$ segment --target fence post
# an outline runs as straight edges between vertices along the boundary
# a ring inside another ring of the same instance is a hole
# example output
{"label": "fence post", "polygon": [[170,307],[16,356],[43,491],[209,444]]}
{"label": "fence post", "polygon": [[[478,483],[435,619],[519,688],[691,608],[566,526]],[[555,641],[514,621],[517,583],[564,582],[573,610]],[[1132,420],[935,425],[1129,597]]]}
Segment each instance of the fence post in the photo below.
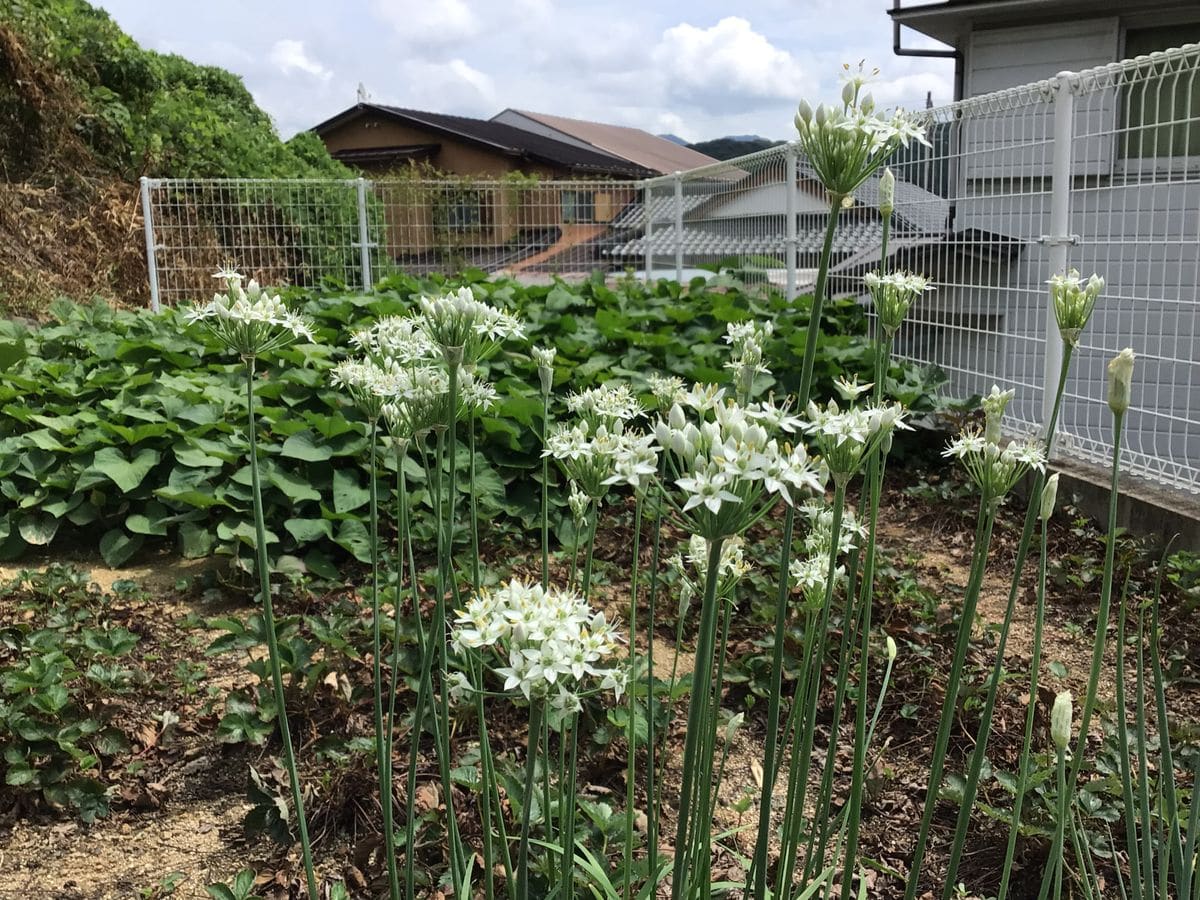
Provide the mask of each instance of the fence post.
{"label": "fence post", "polygon": [[147,260],[147,268],[152,312],[158,313],[161,308],[159,283],[156,256],[156,247],[150,194],[151,184],[149,177],[144,176],[140,177],[140,190]]}
{"label": "fence post", "polygon": [[[1042,243],[1049,248],[1050,274],[1066,273],[1068,246],[1078,239],[1070,234],[1071,169],[1074,117],[1073,72],[1065,71],[1056,75],[1057,83],[1054,94],[1054,111],[1049,234],[1042,237]],[[1062,362],[1062,345],[1052,302],[1047,291],[1042,292],[1046,303],[1044,333],[1045,346],[1044,361],[1042,415],[1043,428],[1048,429]]]}
{"label": "fence post", "polygon": [[373,244],[371,243],[367,213],[367,196],[366,191],[367,183],[364,178],[360,177],[355,181],[357,197],[358,223],[359,235],[358,246],[360,250],[360,264],[363,292],[371,291],[373,284],[371,273],[370,251]]}
{"label": "fence post", "polygon": [[684,242],[683,229],[683,181],[682,174],[676,170],[674,174],[674,197],[675,257],[676,281],[682,285],[683,277]]}
{"label": "fence post", "polygon": [[653,189],[651,182],[647,182],[644,188],[644,259],[645,281],[648,286],[652,278],[653,262],[652,237],[652,211]]}
{"label": "fence post", "polygon": [[786,284],[786,297],[789,301],[797,295],[797,247],[798,243],[796,214],[797,206],[797,150],[795,142],[789,142],[785,149],[785,177],[786,181],[785,204],[785,212]]}

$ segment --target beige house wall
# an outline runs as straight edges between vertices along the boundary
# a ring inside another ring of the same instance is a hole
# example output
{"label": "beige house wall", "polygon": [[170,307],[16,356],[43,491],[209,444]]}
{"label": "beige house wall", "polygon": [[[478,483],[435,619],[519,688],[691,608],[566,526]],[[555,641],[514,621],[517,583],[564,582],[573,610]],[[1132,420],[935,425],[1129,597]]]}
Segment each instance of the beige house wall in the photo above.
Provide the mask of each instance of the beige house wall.
{"label": "beige house wall", "polygon": [[[381,245],[393,257],[444,249],[500,247],[523,231],[563,226],[562,190],[574,190],[569,187],[510,184],[472,188],[469,180],[492,181],[517,172],[547,181],[565,181],[573,179],[569,170],[545,164],[530,164],[505,153],[441,134],[398,123],[384,116],[363,115],[325,132],[321,137],[331,153],[395,146],[438,145],[438,149],[425,160],[433,168],[452,177],[437,186],[413,178],[412,164],[359,166],[362,171],[377,180],[377,194],[382,202],[385,233]],[[453,206],[456,192],[473,190],[479,192],[481,220],[480,227],[462,229],[438,227],[436,211]],[[609,223],[634,196],[633,189],[601,190],[584,181],[578,189],[594,191],[594,219],[600,223]],[[461,184],[453,180],[455,176],[465,176]]]}

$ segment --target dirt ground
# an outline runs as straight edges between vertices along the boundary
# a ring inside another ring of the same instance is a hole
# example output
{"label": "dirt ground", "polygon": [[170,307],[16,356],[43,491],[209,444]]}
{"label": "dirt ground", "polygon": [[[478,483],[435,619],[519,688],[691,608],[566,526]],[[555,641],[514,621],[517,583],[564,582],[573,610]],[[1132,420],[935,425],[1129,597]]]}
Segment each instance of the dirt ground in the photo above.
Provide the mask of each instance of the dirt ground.
{"label": "dirt ground", "polygon": [[[122,785],[110,815],[89,826],[45,808],[31,808],[0,792],[0,898],[60,898],[78,900],[136,897],[205,898],[204,885],[250,865],[262,874],[264,885],[286,881],[296,868],[266,837],[247,838],[243,830],[247,768],[268,766],[272,750],[217,744],[212,715],[187,724],[187,704],[182,705],[186,729],[135,745],[148,773]],[[880,864],[870,875],[871,897],[894,897],[897,880],[884,874],[890,868],[904,872],[928,777],[928,752],[944,685],[924,667],[905,660],[903,648],[880,729],[864,815],[863,853]],[[940,600],[933,618],[948,627],[967,581],[974,521],[971,500],[922,499],[892,488],[885,497],[879,542],[891,563],[910,573],[926,594]],[[194,622],[223,611],[188,585],[210,564],[162,557],[125,570],[110,570],[83,556],[71,560],[107,591],[116,580],[138,580],[154,598],[153,607],[139,609],[161,651],[204,664],[203,689],[245,687],[252,679],[233,656],[204,658],[203,648],[212,636]],[[1039,706],[1046,715],[1055,690],[1070,689],[1080,696],[1087,681],[1099,584],[1090,593],[1051,585]],[[760,712],[750,713],[733,746],[721,791],[720,826],[733,827],[757,820],[756,803],[738,814],[738,801],[757,796],[762,777],[763,738]],[[979,608],[981,626],[1003,619],[1023,504],[1012,503],[996,531]],[[317,859],[322,872],[360,886],[374,877],[361,871],[364,835],[321,833]],[[1036,552],[1026,566],[1006,655],[1008,670],[1024,674],[1031,652],[1036,576]],[[1003,850],[1003,829],[983,821],[960,874],[966,882],[993,883]],[[1025,698],[1017,688],[1004,692],[993,723],[992,743],[1001,762],[1021,743]],[[913,612],[897,601],[880,603],[879,624],[905,646],[910,639],[934,645],[935,657],[948,642],[944,634],[917,634]],[[1052,530],[1052,556],[1075,553],[1083,538],[1063,514]],[[668,678],[674,650],[666,629],[655,633],[655,672]],[[926,871],[935,876],[940,862],[936,849],[954,827],[950,809],[935,820],[934,845]],[[683,710],[667,747],[667,783],[678,782]],[[969,751],[975,723],[964,723],[952,749],[951,768]],[[0,583],[51,560],[25,559],[20,566],[0,566]],[[628,548],[629,531],[616,527],[605,535],[613,556]],[[610,607],[628,606],[620,583],[603,588],[601,601]],[[981,640],[973,648],[971,663],[980,669],[991,664],[994,650]],[[831,737],[827,723],[819,728],[813,769],[818,771]],[[1032,844],[1018,864],[1032,872],[1040,870],[1039,848]],[[917,722],[897,718],[899,703],[917,703],[923,711]],[[1186,718],[1194,718],[1194,696],[1180,692],[1177,707]],[[1101,697],[1113,696],[1111,640]],[[714,876],[737,875],[731,857],[714,866]],[[849,773],[849,758],[837,762],[839,792]],[[680,673],[690,671],[695,659],[686,648],[679,662]],[[595,789],[624,793],[620,782],[607,785],[598,775]],[[853,740],[845,731],[834,744],[848,754]],[[744,853],[753,840],[749,833],[731,839]],[[171,893],[160,885],[175,872],[182,876]],[[740,624],[741,637],[754,636],[754,625]],[[181,624],[190,615],[194,633],[190,638]],[[1062,663],[1061,676],[1053,675],[1049,663]],[[1019,872],[1014,897],[1023,896]]]}

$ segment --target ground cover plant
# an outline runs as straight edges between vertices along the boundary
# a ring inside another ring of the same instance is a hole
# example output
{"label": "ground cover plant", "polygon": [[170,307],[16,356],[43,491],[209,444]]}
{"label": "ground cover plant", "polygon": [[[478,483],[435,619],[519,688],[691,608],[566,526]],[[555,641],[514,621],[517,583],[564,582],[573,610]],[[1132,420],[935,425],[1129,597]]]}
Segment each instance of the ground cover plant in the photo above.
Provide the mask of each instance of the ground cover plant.
{"label": "ground cover plant", "polygon": [[[262,878],[231,865],[208,895],[569,898],[1103,896],[1195,896],[1200,806],[1192,801],[1196,762],[1171,679],[1191,667],[1183,645],[1163,641],[1162,570],[1118,556],[1119,437],[1135,367],[1128,349],[1110,363],[1108,397],[1116,446],[1095,616],[1079,626],[1086,651],[1069,672],[1046,637],[1051,524],[1061,498],[1047,465],[1055,434],[1053,415],[1042,438],[1004,441],[1003,415],[1013,393],[995,388],[941,453],[960,472],[930,514],[959,520],[960,585],[932,590],[884,552],[899,453],[929,384],[889,358],[897,326],[932,286],[918,274],[881,270],[864,278],[881,326],[867,338],[856,307],[826,300],[829,253],[842,200],[919,129],[903,115],[879,116],[858,72],[849,72],[841,103],[797,114],[802,146],[828,191],[829,225],[814,297],[803,303],[747,296],[727,284],[518,289],[509,282],[394,283],[374,297],[281,297],[233,270],[217,273],[217,293],[156,331],[141,318],[64,308],[49,337],[9,330],[10,406],[75,378],[45,410],[15,415],[5,460],[28,483],[9,491],[9,550],[54,538],[61,518],[101,533],[100,550],[119,563],[149,527],[227,551],[254,575],[253,614],[210,618],[212,655],[241,654],[250,689],[216,691],[208,719],[230,747],[280,745],[281,762],[254,761],[245,821],[294,851]],[[73,778],[85,796],[104,795],[103,721],[49,740],[33,715],[80,708],[70,693],[89,655],[44,658],[43,643],[74,645],[67,626],[10,634],[17,675],[5,680],[7,786],[95,816],[102,810],[45,788]],[[1060,401],[1076,345],[1105,286],[1067,271],[1048,286],[1063,343]],[[152,333],[78,349],[77,314]],[[94,373],[121,387],[96,393],[92,419],[62,422]],[[1022,597],[1034,607],[1028,663],[1008,651]],[[120,656],[133,646],[119,629],[81,638],[91,654]],[[889,785],[895,743],[916,744],[906,786]],[[361,578],[342,578],[340,550],[360,560]],[[893,181],[883,174],[880,211],[889,222]],[[1184,559],[1166,577],[1177,594],[1187,585]],[[112,433],[139,449],[86,444]],[[115,432],[104,413],[139,409]],[[1106,671],[1114,675],[1111,710],[1101,700]],[[1037,537],[1038,567],[1032,582],[1025,563]],[[184,397],[162,392],[189,371]],[[313,576],[346,586],[317,592]],[[100,662],[100,682],[121,680]]]}

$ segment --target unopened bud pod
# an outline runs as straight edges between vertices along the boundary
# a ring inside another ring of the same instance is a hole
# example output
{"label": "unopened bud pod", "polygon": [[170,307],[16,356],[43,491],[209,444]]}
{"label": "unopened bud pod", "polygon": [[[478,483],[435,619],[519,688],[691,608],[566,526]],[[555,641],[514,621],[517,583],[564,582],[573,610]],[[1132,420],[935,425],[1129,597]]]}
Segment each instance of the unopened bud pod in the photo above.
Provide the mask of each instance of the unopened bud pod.
{"label": "unopened bud pod", "polygon": [[843,85],[842,94],[842,100],[845,107],[850,107],[854,105],[857,91],[857,86],[853,80],[847,82]]}
{"label": "unopened bud pod", "polygon": [[811,124],[813,117],[813,110],[811,106],[807,101],[802,99],[799,104],[798,108],[797,117],[798,122],[801,121],[806,125]]}
{"label": "unopened bud pod", "polygon": [[1129,408],[1134,360],[1134,354],[1131,348],[1125,348],[1109,362],[1107,369],[1108,373],[1108,394],[1107,401],[1110,408],[1115,414],[1122,414]]}
{"label": "unopened bud pod", "polygon": [[1040,514],[1043,522],[1049,521],[1053,514],[1055,506],[1059,480],[1059,473],[1055,473],[1049,477],[1044,487],[1041,497],[1041,503]]}
{"label": "unopened bud pod", "polygon": [[864,96],[859,104],[859,108],[862,113],[869,116],[874,110],[875,106],[875,102],[872,95],[869,93]]}
{"label": "unopened bud pod", "polygon": [[1073,710],[1072,703],[1073,699],[1070,691],[1057,693],[1051,713],[1051,737],[1056,747],[1061,751],[1065,750],[1070,742],[1071,737]]}
{"label": "unopened bud pod", "polygon": [[879,208],[881,215],[885,218],[890,217],[894,210],[895,176],[890,168],[886,168],[880,179],[879,188]]}
{"label": "unopened bud pod", "polygon": [[827,111],[824,104],[818,104],[814,114],[814,120],[818,128],[823,127],[827,118]]}
{"label": "unopened bud pod", "polygon": [[889,664],[895,661],[898,652],[896,643],[890,635],[886,635],[886,640],[887,660]]}
{"label": "unopened bud pod", "polygon": [[740,712],[735,715],[731,716],[726,725],[725,732],[725,743],[730,743],[744,722],[745,714]]}

